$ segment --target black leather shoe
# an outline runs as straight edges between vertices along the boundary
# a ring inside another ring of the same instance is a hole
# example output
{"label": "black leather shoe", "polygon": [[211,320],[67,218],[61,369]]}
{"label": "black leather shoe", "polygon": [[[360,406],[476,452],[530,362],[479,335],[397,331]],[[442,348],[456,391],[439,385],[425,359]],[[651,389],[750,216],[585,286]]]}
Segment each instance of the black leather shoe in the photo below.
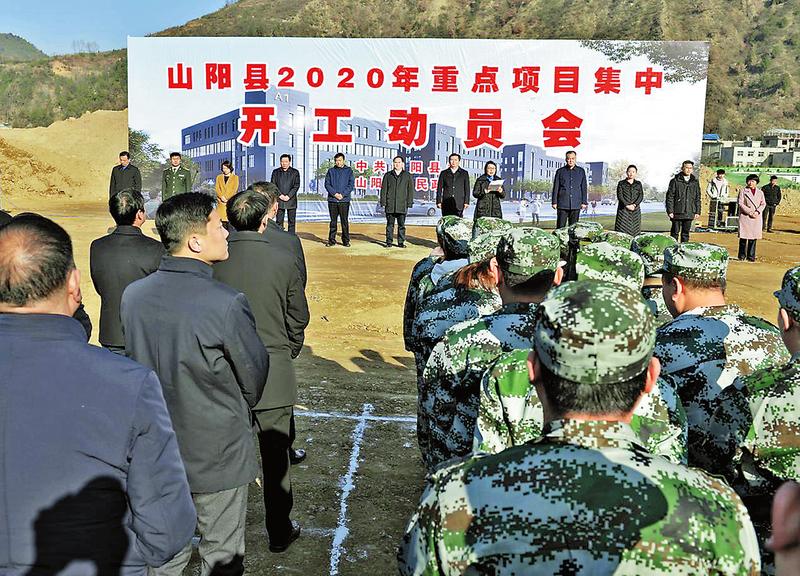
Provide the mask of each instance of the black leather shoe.
{"label": "black leather shoe", "polygon": [[326,241],[325,246],[329,247],[337,245],[336,244],[336,242],[327,242]]}
{"label": "black leather shoe", "polygon": [[406,245],[404,244],[398,244],[398,247],[401,248],[406,248]]}
{"label": "black leather shoe", "polygon": [[343,243],[343,246],[346,247],[350,247],[351,245],[348,241],[347,243]]}
{"label": "black leather shoe", "polygon": [[300,525],[292,520],[292,531],[287,542],[280,544],[274,544],[270,542],[269,551],[273,553],[281,553],[286,551],[291,545],[295,541],[299,538],[301,530]]}
{"label": "black leather shoe", "polygon": [[305,460],[307,455],[306,451],[303,449],[291,449],[290,452],[290,463],[293,465],[299,464]]}

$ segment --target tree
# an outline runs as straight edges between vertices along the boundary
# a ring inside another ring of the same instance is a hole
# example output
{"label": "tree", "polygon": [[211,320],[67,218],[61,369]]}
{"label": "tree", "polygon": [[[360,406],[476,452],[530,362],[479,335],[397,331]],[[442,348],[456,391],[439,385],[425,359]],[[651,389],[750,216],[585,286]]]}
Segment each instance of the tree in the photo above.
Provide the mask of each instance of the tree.
{"label": "tree", "polygon": [[142,183],[143,189],[151,189],[160,186],[164,159],[164,151],[156,144],[150,141],[149,135],[143,131],[129,129],[128,141],[129,151],[133,162],[139,169],[142,176]]}
{"label": "tree", "polygon": [[669,82],[677,82],[684,81],[695,83],[707,79],[707,69],[709,44],[702,42],[686,42],[664,41],[659,42],[637,41],[583,40],[580,45],[595,50],[605,55],[612,61],[617,63],[629,60],[636,56],[645,56],[649,61],[664,68],[664,79]]}
{"label": "tree", "polygon": [[317,193],[324,197],[327,194],[320,187],[319,181],[324,179],[329,169],[335,165],[334,160],[330,158],[318,166],[315,172],[316,188]]}

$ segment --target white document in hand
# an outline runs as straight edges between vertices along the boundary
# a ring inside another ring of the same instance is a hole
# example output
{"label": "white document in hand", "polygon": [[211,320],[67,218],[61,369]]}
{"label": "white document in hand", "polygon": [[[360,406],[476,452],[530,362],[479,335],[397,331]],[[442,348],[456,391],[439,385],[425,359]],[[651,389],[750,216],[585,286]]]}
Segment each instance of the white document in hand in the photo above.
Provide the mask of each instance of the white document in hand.
{"label": "white document in hand", "polygon": [[495,180],[493,181],[488,185],[487,192],[499,192],[501,188],[502,188],[504,184],[504,180],[502,179],[498,179],[500,180]]}

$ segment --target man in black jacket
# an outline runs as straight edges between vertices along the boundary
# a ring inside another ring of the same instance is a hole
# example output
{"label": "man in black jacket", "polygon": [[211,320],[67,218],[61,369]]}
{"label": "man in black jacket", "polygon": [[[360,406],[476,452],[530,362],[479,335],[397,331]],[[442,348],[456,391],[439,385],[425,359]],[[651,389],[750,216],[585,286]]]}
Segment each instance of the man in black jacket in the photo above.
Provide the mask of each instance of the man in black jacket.
{"label": "man in black jacket", "polygon": [[229,238],[229,258],[214,267],[214,277],[241,292],[247,297],[255,316],[258,334],[270,354],[270,368],[263,396],[254,411],[259,428],[258,437],[261,454],[264,483],[264,501],[266,513],[266,526],[272,552],[282,552],[299,536],[300,528],[289,520],[293,502],[290,473],[290,432],[293,407],[297,399],[297,386],[293,362],[302,349],[305,329],[309,321],[309,312],[305,294],[302,273],[295,257],[262,235],[268,221],[267,215],[276,202],[276,198],[246,190],[228,202],[228,218],[236,230]]}
{"label": "man in black jacket", "polygon": [[778,177],[774,175],[770,177],[769,184],[762,187],[766,203],[763,215],[763,229],[769,232],[772,232],[774,215],[777,207],[781,203],[782,196],[780,187],[777,185]]}
{"label": "man in black jacket", "polygon": [[665,204],[667,214],[672,222],[670,234],[674,239],[683,242],[688,242],[692,221],[700,217],[701,206],[699,182],[693,174],[694,162],[686,159],[682,164],[681,171],[672,178],[668,187]]}
{"label": "man in black jacket", "polygon": [[465,209],[469,207],[470,189],[469,175],[467,171],[459,167],[461,158],[459,154],[453,152],[448,159],[449,167],[440,173],[437,186],[437,195],[436,199],[437,207],[442,210],[442,216],[451,215],[462,217]]}
{"label": "man in black jacket", "polygon": [[407,210],[413,206],[414,194],[414,187],[410,174],[404,170],[404,159],[400,156],[396,156],[393,160],[393,169],[383,176],[379,199],[379,203],[384,209],[387,222],[386,229],[386,247],[391,248],[393,240],[394,223],[397,222],[398,247],[405,248],[405,221]]}
{"label": "man in black jacket", "polygon": [[119,164],[112,169],[109,190],[109,197],[113,197],[117,193],[123,190],[132,189],[141,192],[142,188],[142,183],[140,171],[136,166],[130,163],[130,155],[128,151],[122,151],[119,155]]}
{"label": "man in black jacket", "polygon": [[158,268],[164,249],[161,243],[144,235],[140,227],[146,220],[143,195],[138,191],[129,189],[117,193],[109,199],[109,210],[117,226],[111,234],[104,236],[93,241],[90,248],[90,268],[92,281],[96,291],[101,299],[99,340],[101,345],[117,353],[125,354],[125,343],[120,318],[120,304],[123,292],[129,284],[147,276]]}
{"label": "man in black jacket", "polygon": [[276,220],[277,225],[283,229],[284,214],[288,220],[288,232],[294,235],[297,206],[297,195],[300,185],[300,175],[299,171],[291,166],[291,157],[287,154],[280,155],[280,167],[273,170],[270,181],[277,187],[279,192],[278,199],[278,210]]}
{"label": "man in black jacket", "polygon": [[[257,477],[258,468],[249,409],[258,403],[265,385],[269,364],[267,353],[256,331],[254,317],[244,295],[212,278],[212,264],[228,258],[227,233],[215,208],[215,199],[206,194],[189,192],[168,198],[157,210],[156,225],[167,253],[156,272],[129,285],[122,296],[121,315],[127,354],[158,374],[176,434],[198,516],[198,526],[201,536],[199,551],[205,570],[211,566],[221,573],[241,576],[244,571],[244,537],[247,503],[247,485]],[[192,549],[190,544],[164,566],[154,571],[157,576],[178,576],[190,560]]]}
{"label": "man in black jacket", "polygon": [[557,211],[557,219],[556,228],[561,228],[578,222],[581,210],[585,209],[588,204],[587,178],[584,169],[577,165],[577,153],[571,150],[566,153],[565,158],[566,165],[560,168],[555,172],[551,197],[552,208]]}
{"label": "man in black jacket", "polygon": [[[304,287],[307,279],[307,274],[306,265],[303,248],[299,237],[286,231],[275,222],[278,204],[270,201],[270,205],[273,206],[268,215],[268,220],[267,225],[263,232],[264,237],[268,239],[271,243],[294,255],[302,271]],[[275,185],[269,182],[257,182],[251,185],[251,189],[268,197],[268,199],[272,197],[277,198],[279,191]]]}

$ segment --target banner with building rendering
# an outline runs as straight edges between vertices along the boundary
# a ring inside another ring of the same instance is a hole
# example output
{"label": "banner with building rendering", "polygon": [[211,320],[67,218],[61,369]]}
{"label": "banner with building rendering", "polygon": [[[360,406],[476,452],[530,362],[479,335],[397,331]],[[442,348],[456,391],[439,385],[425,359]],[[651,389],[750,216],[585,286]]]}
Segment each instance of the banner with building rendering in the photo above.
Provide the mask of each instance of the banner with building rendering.
{"label": "banner with building rendering", "polygon": [[180,151],[193,167],[194,189],[211,191],[222,160],[230,160],[242,186],[270,177],[282,154],[288,154],[301,175],[299,219],[327,218],[323,180],[335,154],[342,151],[357,177],[351,214],[373,216],[382,175],[391,168],[393,156],[402,155],[415,182],[417,214],[434,218],[437,179],[452,152],[462,155],[461,165],[475,179],[490,159],[498,165],[510,205],[543,194],[546,205],[554,171],[564,163],[564,152],[574,149],[588,176],[591,196],[601,205],[612,204],[616,183],[629,163],[637,165],[648,196],[655,201],[684,159],[700,160],[709,44],[700,42],[517,40],[257,38],[128,38],[129,126],[144,138],[152,155]]}

